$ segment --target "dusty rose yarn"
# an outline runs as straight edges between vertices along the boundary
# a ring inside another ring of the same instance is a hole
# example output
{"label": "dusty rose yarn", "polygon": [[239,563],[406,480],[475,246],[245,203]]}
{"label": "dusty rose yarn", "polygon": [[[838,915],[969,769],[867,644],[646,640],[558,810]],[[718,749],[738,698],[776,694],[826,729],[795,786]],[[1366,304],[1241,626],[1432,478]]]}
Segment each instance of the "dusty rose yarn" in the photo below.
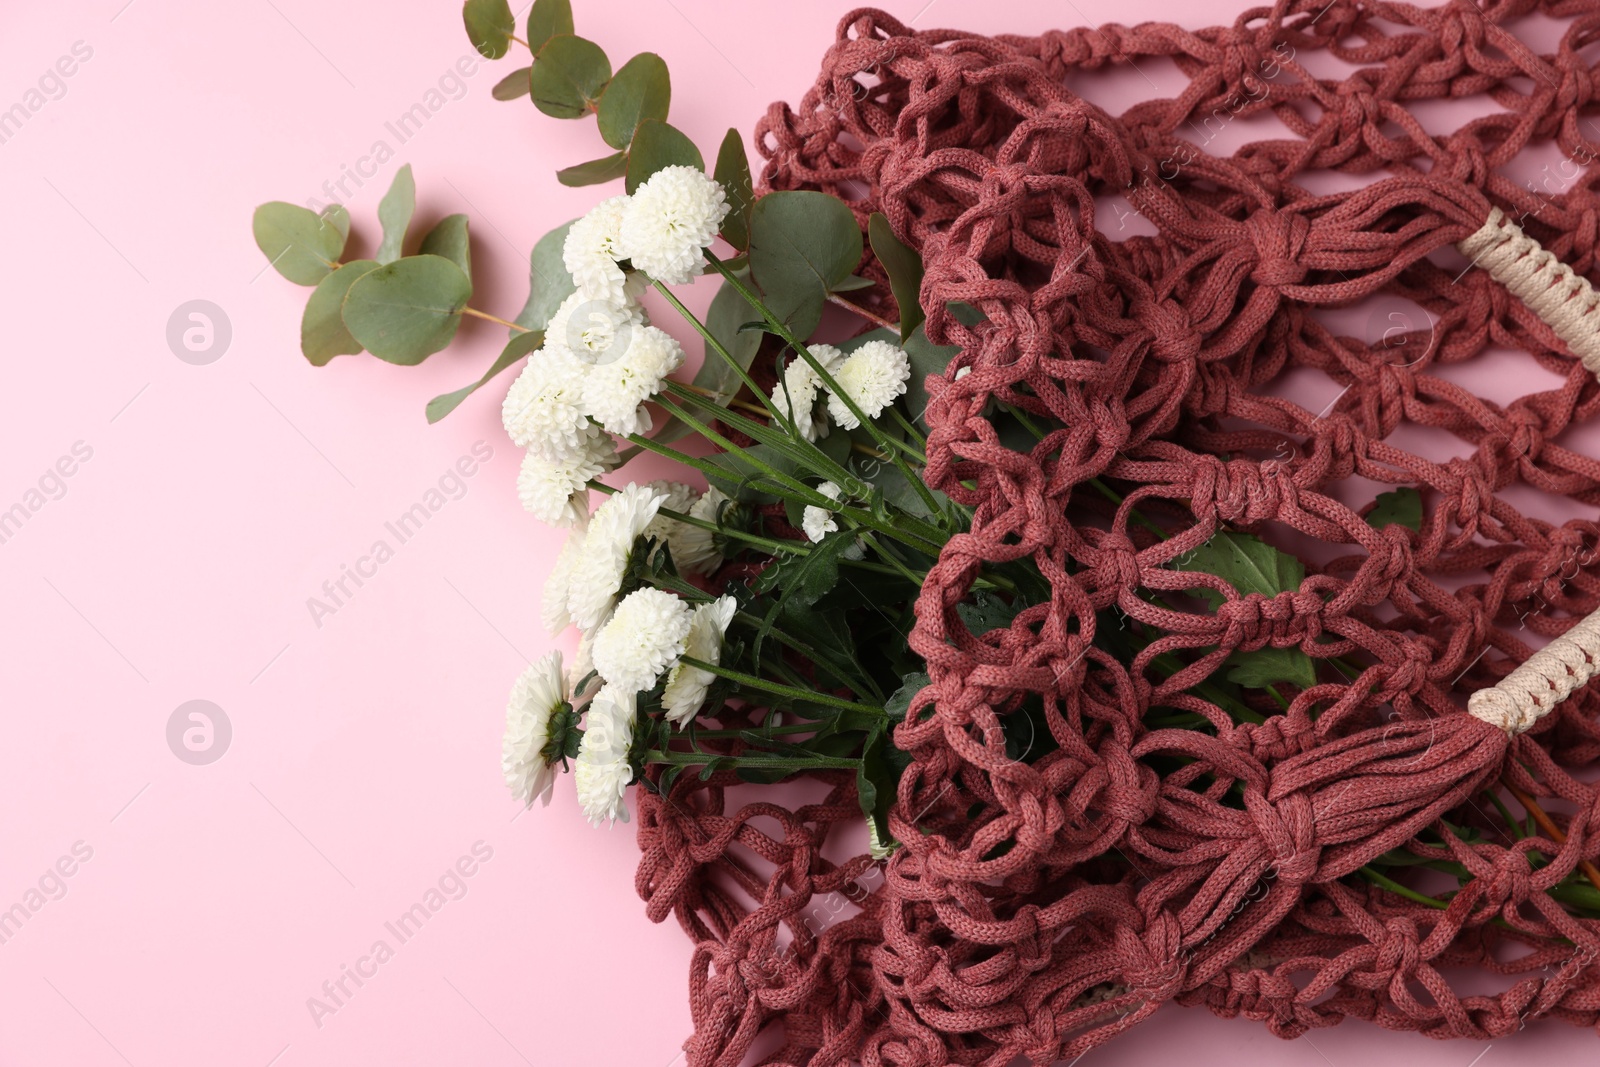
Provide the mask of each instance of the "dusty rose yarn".
{"label": "dusty rose yarn", "polygon": [[[1594,520],[1545,521],[1510,503],[1511,486],[1591,506],[1600,500],[1600,464],[1558,438],[1596,412],[1600,391],[1568,318],[1567,339],[1487,270],[1449,271],[1428,256],[1490,233],[1494,208],[1579,276],[1593,271],[1600,205],[1587,172],[1556,196],[1529,191],[1495,170],[1532,145],[1553,142],[1568,158],[1596,158],[1595,73],[1579,50],[1600,34],[1600,3],[1516,1],[1420,8],[1355,0],[1286,0],[1213,30],[1117,25],[1018,38],[911,30],[878,11],[852,12],[799,107],[775,104],[760,126],[768,188],[819,188],[887,218],[924,257],[929,337],[962,348],[946,377],[929,380],[929,483],[977,509],[972,529],[949,543],[923,591],[912,641],[932,676],[894,740],[912,754],[891,823],[903,847],[877,879],[866,856],[836,866],[819,852],[832,827],[857,817],[848,779],[816,774],[832,791],[811,807],[727,806],[731,775],[677,782],[666,799],[641,788],[639,888],[655,920],[674,913],[695,942],[689,1063],[733,1067],[768,1025],[783,1026],[772,1064],[933,1066],[1072,1058],[1174,1000],[1262,1020],[1284,1037],[1352,1016],[1436,1036],[1499,1037],[1542,1015],[1592,1027],[1600,1017],[1600,923],[1573,917],[1548,891],[1599,850],[1597,791],[1577,776],[1600,756],[1594,689],[1582,686],[1521,732],[1498,728],[1464,709],[1531,654],[1517,628],[1558,635],[1600,604]],[[1298,591],[1229,597],[1214,613],[1153,605],[1136,591],[1191,589],[1178,560],[1223,527],[1321,544]],[[1310,687],[1264,724],[1238,724],[1186,691],[1233,651],[1269,645],[1365,664],[1360,678]],[[1332,334],[1309,311],[1382,293],[1415,301],[1435,320],[1426,358],[1401,365],[1374,344]],[[1028,557],[1050,581],[1054,595],[997,632],[971,633],[956,612],[981,564]],[[1190,81],[1185,93],[1109,116],[1064,86],[1144,56],[1171,56]],[[1351,877],[1363,864],[1400,845],[1465,865],[1474,877],[1440,910]],[[1479,357],[1490,344],[1519,351],[1562,383],[1527,395],[1476,396],[1437,371]],[[1182,142],[1186,127],[1223,107],[1242,117],[1270,109],[1295,135],[1215,158]],[[1422,487],[1428,507],[1421,531],[1372,527],[1335,493],[1350,478]],[[1554,808],[1565,842],[1493,834],[1486,793],[1502,779]],[[1028,694],[1039,698],[1055,750],[1026,764],[1005,756],[1006,724]],[[1316,414],[1264,388],[1295,367],[1350,387],[1332,410]],[[1127,663],[1092,645],[1098,613],[1114,605],[1156,639]],[[987,413],[996,398],[1060,427],[1026,453],[1001,442]],[[1408,111],[1421,100],[1479,97],[1484,114],[1447,134],[1429,134]],[[1096,227],[1095,196],[1118,192],[1160,232],[1114,241]],[[1570,22],[1555,53],[1535,54],[1506,27],[1533,12]],[[1407,423],[1449,433],[1463,454],[1431,461],[1389,440]],[[1152,706],[1204,712],[1214,731],[1146,728]],[[1371,177],[1354,192],[1313,195],[1303,177],[1328,168]],[[1505,975],[1496,995],[1458,994],[1442,967]],[[1316,79],[1294,58],[1325,50],[1360,68],[1342,80]],[[1150,667],[1165,651],[1216,649],[1170,679]],[[821,899],[849,897],[849,912],[825,928],[803,921]],[[1183,531],[1163,541],[1130,522],[1135,506]],[[1114,511],[1090,499],[1093,477],[1127,493]],[[946,307],[955,300],[982,310],[985,322],[965,327]],[[1444,816],[1484,832],[1468,842],[1439,827]]]}

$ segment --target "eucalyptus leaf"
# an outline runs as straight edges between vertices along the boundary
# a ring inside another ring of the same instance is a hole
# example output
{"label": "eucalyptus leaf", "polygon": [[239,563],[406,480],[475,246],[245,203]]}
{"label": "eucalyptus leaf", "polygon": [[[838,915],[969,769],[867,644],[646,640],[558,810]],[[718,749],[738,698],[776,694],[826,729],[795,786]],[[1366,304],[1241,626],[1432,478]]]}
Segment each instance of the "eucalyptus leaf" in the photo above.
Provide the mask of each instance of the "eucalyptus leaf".
{"label": "eucalyptus leaf", "polygon": [[392,263],[401,257],[403,244],[415,207],[415,188],[412,170],[409,163],[398,170],[388,190],[379,203],[378,214],[383,230],[382,240],[374,258],[381,264]]}
{"label": "eucalyptus leaf", "polygon": [[1373,508],[1366,516],[1367,523],[1373,527],[1380,530],[1391,524],[1398,524],[1415,531],[1420,531],[1423,518],[1423,508],[1420,492],[1413,486],[1404,486],[1395,490],[1378,494]]}
{"label": "eucalyptus leaf", "polygon": [[471,297],[471,281],[456,263],[437,255],[420,255],[405,258],[375,269],[356,280],[345,298],[343,314],[346,325],[357,341],[381,360],[411,366],[449,345],[458,329],[462,311]]}
{"label": "eucalyptus leaf", "polygon": [[530,76],[531,66],[517,69],[498,81],[491,90],[491,94],[494,99],[502,101],[511,101],[529,94],[531,90]]}
{"label": "eucalyptus leaf", "polygon": [[594,107],[611,76],[610,64],[603,50],[593,42],[569,33],[552,36],[539,50],[530,77],[530,91],[533,102],[540,111],[555,118],[571,119],[581,117]]}
{"label": "eucalyptus leaf", "polygon": [[[754,331],[744,331],[740,328],[754,313],[747,303],[730,284],[724,281],[710,303],[705,319],[707,329],[733,357],[741,368],[748,371],[760,346],[762,333]],[[739,391],[743,384],[742,379],[707,341],[703,363],[693,381],[695,385],[715,392],[715,402],[725,406]]]}
{"label": "eucalyptus leaf", "polygon": [[626,149],[632,141],[636,127],[645,119],[665,120],[668,114],[671,92],[667,65],[658,54],[646,52],[634,56],[617,71],[601,95],[597,112],[597,125],[603,140],[614,149]]}
{"label": "eucalyptus leaf", "polygon": [[516,324],[528,330],[543,330],[563,301],[576,290],[576,284],[564,265],[563,248],[567,234],[573,223],[569,222],[545,234],[535,245],[530,256],[530,291],[525,305],[515,320]]}
{"label": "eucalyptus leaf", "polygon": [[515,30],[515,20],[507,0],[466,0],[463,9],[463,18],[469,39],[478,52],[487,59],[500,59],[509,51],[512,35]]}
{"label": "eucalyptus leaf", "polygon": [[718,151],[713,177],[723,187],[731,208],[723,221],[721,234],[730,245],[741,252],[748,249],[750,220],[755,201],[751,171],[742,136],[737,129],[729,128]]}
{"label": "eucalyptus leaf", "polygon": [[254,213],[252,227],[256,243],[276,271],[286,279],[297,284],[311,286],[316,285],[336,268],[343,251],[348,230],[348,213],[337,204],[320,215],[302,206],[281,202],[271,202],[259,206]]}
{"label": "eucalyptus leaf", "polygon": [[889,276],[890,287],[900,311],[900,336],[903,344],[925,318],[919,302],[919,293],[924,271],[921,257],[912,249],[896,237],[889,221],[882,213],[874,212],[869,219],[869,238],[875,255]]}
{"label": "eucalyptus leaf", "polygon": [[351,224],[350,214],[343,204],[335,202],[323,209],[320,216],[339,231],[341,246],[341,255],[344,247],[347,242]]}
{"label": "eucalyptus leaf", "polygon": [[356,260],[342,265],[323,279],[317,286],[309,299],[302,319],[301,332],[302,353],[313,366],[324,366],[337,355],[360,353],[364,348],[349,331],[343,320],[343,301],[349,289],[357,279],[380,266],[375,260]]}
{"label": "eucalyptus leaf", "polygon": [[569,35],[574,33],[574,23],[570,0],[534,0],[527,19],[527,44],[536,53],[553,37],[559,35]]}
{"label": "eucalyptus leaf", "polygon": [[471,271],[469,220],[467,215],[458,213],[445,217],[424,237],[419,247],[419,254],[438,255],[455,262],[470,279]]}
{"label": "eucalyptus leaf", "polygon": [[870,288],[875,284],[871,279],[853,274],[831,287],[830,291],[836,293],[848,292]]}
{"label": "eucalyptus leaf", "polygon": [[429,401],[426,407],[427,421],[431,424],[438,422],[451,413],[469,396],[518,360],[537,349],[543,344],[544,334],[536,330],[514,335],[496,360],[480,379],[456,391],[438,396]]}
{"label": "eucalyptus leaf", "polygon": [[960,351],[959,346],[941,346],[933,344],[926,336],[923,324],[919,324],[902,345],[910,363],[911,371],[904,397],[904,403],[915,419],[925,423],[928,396],[925,383],[928,375],[943,375],[947,371],[949,363]]}
{"label": "eucalyptus leaf", "polygon": [[555,176],[561,184],[571,187],[579,187],[603,183],[622,177],[626,174],[628,163],[627,153],[619,151],[615,154],[559,170]]}
{"label": "eucalyptus leaf", "polygon": [[849,208],[839,199],[816,191],[780,191],[767,194],[757,201],[752,212],[749,255],[753,279],[766,297],[769,309],[803,341],[816,329],[827,294],[851,276],[859,264],[863,250],[862,235]]}
{"label": "eucalyptus leaf", "polygon": [[625,189],[631,195],[656,172],[669,166],[683,165],[704,171],[704,161],[698,149],[689,138],[680,131],[661,120],[652,118],[643,120],[634,132],[628,160]]}

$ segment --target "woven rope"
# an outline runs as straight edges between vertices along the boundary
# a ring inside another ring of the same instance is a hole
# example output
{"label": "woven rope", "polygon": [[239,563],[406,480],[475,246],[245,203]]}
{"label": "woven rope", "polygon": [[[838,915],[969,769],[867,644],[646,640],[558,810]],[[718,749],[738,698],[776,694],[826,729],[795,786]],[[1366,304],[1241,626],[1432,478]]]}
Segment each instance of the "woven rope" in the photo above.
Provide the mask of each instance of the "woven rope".
{"label": "woven rope", "polygon": [[[760,126],[767,188],[819,188],[888,220],[924,257],[928,337],[961,350],[945,376],[928,379],[929,483],[976,510],[929,575],[911,639],[932,677],[894,738],[913,755],[890,824],[903,847],[878,875],[866,856],[835,865],[820,852],[835,826],[858,823],[848,776],[823,772],[824,799],[791,812],[766,803],[729,809],[733,775],[677,782],[666,799],[641,790],[639,887],[653,919],[675,914],[692,939],[690,1065],[734,1067],[774,1022],[784,1041],[763,1063],[917,1067],[1073,1058],[1172,1000],[1261,1020],[1283,1037],[1355,1017],[1441,1037],[1498,1038],[1544,1015],[1591,1027],[1600,1021],[1600,923],[1574,918],[1549,892],[1600,849],[1597,791],[1575,774],[1600,759],[1591,626],[1577,622],[1600,606],[1593,519],[1551,523],[1514,505],[1532,496],[1600,504],[1600,464],[1561,439],[1600,408],[1579,325],[1594,304],[1574,283],[1594,270],[1600,205],[1590,174],[1548,197],[1497,173],[1532,143],[1593,160],[1596,73],[1579,52],[1600,30],[1600,4],[1585,0],[1415,7],[1351,0],[1286,0],[1216,29],[1115,25],[1016,38],[911,30],[877,11],[847,15],[815,85],[796,108],[775,104]],[[1162,607],[1139,594],[1195,588],[1183,557],[1225,528],[1316,546],[1299,589],[1273,596],[1223,594],[1213,612]],[[1307,688],[1261,724],[1237,724],[1194,691],[1232,652],[1272,646],[1369,664],[1359,678]],[[1401,364],[1383,343],[1335,335],[1312,312],[1378,295],[1414,301],[1434,322],[1423,357]],[[1001,630],[971,633],[958,611],[981,567],[1028,558],[1054,591]],[[1386,892],[1354,872],[1396,847],[1463,865],[1472,876],[1442,911]],[[1184,93],[1111,117],[1076,95],[1100,70],[1166,57],[1190,80]],[[1493,345],[1518,351],[1558,383],[1522,396],[1475,397],[1447,372]],[[1511,839],[1481,793],[1501,779],[1552,804],[1566,840]],[[1338,495],[1355,478],[1351,498],[1372,499],[1372,483],[1421,486],[1428,502],[1421,531],[1372,527]],[[1292,132],[1217,158],[1183,141],[1216,115],[1273,115]],[[1476,98],[1483,114],[1453,132],[1430,136],[1409,113],[1419,101]],[[1322,375],[1346,392],[1321,414],[1273,394],[1289,371]],[[1096,197],[1122,195],[1159,232],[1115,241],[1098,227]],[[1572,20],[1554,53],[1537,55],[1504,28],[1532,12]],[[1002,402],[1061,428],[1033,447],[999,439],[993,413]],[[1122,657],[1093,641],[1114,606],[1153,641]],[[1459,442],[1456,458],[1435,462],[1402,447],[1401,427],[1425,427]],[[1365,176],[1359,190],[1317,196],[1301,176],[1330,168]],[[1298,58],[1322,50],[1360,68],[1345,78],[1313,78]],[[1024,763],[1006,755],[1026,705],[1043,741]],[[1146,727],[1152,708],[1203,714],[1211,731]],[[1495,995],[1459,992],[1450,975],[1463,967],[1504,976]],[[1442,269],[1428,257],[1459,243],[1485,270]],[[1134,508],[1184,532],[1160,541],[1130,520]],[[1520,630],[1572,638],[1533,656]],[[1127,494],[1112,508],[1086,484],[1096,477]],[[1178,652],[1194,665],[1168,678],[1156,661]],[[885,287],[855,297],[897,315]],[[951,301],[984,313],[970,328],[951,314]],[[1467,842],[1440,824],[1477,829]]]}

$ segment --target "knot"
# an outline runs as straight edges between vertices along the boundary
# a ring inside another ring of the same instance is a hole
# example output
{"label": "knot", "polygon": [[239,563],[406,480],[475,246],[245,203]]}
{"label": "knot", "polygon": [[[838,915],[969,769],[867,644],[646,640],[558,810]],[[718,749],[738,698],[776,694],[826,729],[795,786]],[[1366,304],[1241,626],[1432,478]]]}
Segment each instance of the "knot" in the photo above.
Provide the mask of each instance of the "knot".
{"label": "knot", "polygon": [[1472,881],[1482,889],[1479,901],[1479,914],[1489,914],[1502,911],[1508,904],[1520,904],[1529,898],[1531,886],[1531,873],[1527,857],[1524,853],[1514,850],[1502,850],[1495,858],[1492,871],[1487,875],[1479,875]]}
{"label": "knot", "polygon": [[1298,284],[1307,276],[1307,269],[1297,261],[1309,234],[1310,222],[1304,215],[1293,211],[1258,211],[1244,221],[1244,231],[1254,245],[1258,263],[1249,277],[1260,286],[1280,287]]}
{"label": "knot", "polygon": [[1181,955],[1181,927],[1173,915],[1164,910],[1147,917],[1142,935],[1126,925],[1116,927],[1113,939],[1125,982],[1130,988],[1146,995],[1148,999],[1159,1001],[1168,999],[1180,989],[1187,970],[1187,962]]}
{"label": "knot", "polygon": [[1298,497],[1291,470],[1286,464],[1276,461],[1260,462],[1244,459],[1225,461],[1211,455],[1192,456],[1192,473],[1190,485],[1191,509],[1199,520],[1214,517],[1227,523],[1244,525],[1281,517],[1283,513],[1298,509]]}
{"label": "knot", "polygon": [[1412,534],[1409,528],[1397,523],[1390,523],[1379,530],[1377,542],[1369,551],[1369,557],[1362,566],[1359,581],[1363,592],[1362,603],[1375,604],[1388,598],[1397,583],[1404,583],[1413,572]]}
{"label": "knot", "polygon": [[1545,440],[1544,431],[1544,421],[1536,411],[1525,405],[1516,405],[1505,411],[1504,416],[1507,424],[1505,452],[1506,458],[1515,463],[1525,459],[1532,461],[1539,457]]}
{"label": "knot", "polygon": [[1579,109],[1594,97],[1594,83],[1591,73],[1576,53],[1564,52],[1558,55],[1557,60],[1561,68],[1554,106],[1559,109]]}
{"label": "knot", "polygon": [[1445,488],[1453,490],[1454,498],[1443,501],[1441,509],[1444,515],[1453,517],[1464,535],[1470,535],[1477,532],[1480,521],[1487,513],[1493,501],[1493,493],[1478,465],[1460,456],[1450,459],[1444,466],[1449,484]]}
{"label": "knot", "polygon": [[1135,547],[1125,534],[1113,533],[1106,536],[1098,547],[1100,557],[1098,570],[1106,577],[1101,587],[1131,590],[1136,589],[1142,584],[1142,577]]}
{"label": "knot", "polygon": [[1365,968],[1351,972],[1351,983],[1359,987],[1374,988],[1386,986],[1396,979],[1403,979],[1412,973],[1420,960],[1419,934],[1414,922],[1404,916],[1391,916],[1386,920],[1381,934],[1373,940],[1372,948],[1368,950],[1370,961]]}
{"label": "knot", "polygon": [[1304,791],[1291,792],[1276,804],[1270,802],[1265,794],[1255,789],[1246,789],[1244,800],[1265,850],[1271,857],[1271,866],[1285,882],[1300,884],[1310,880],[1316,873],[1320,863],[1320,851],[1315,834],[1315,822],[1311,798]]}
{"label": "knot", "polygon": [[1133,309],[1134,317],[1151,335],[1150,351],[1165,362],[1188,362],[1195,358],[1201,347],[1201,338],[1186,310],[1174,300],[1170,299],[1136,303]]}

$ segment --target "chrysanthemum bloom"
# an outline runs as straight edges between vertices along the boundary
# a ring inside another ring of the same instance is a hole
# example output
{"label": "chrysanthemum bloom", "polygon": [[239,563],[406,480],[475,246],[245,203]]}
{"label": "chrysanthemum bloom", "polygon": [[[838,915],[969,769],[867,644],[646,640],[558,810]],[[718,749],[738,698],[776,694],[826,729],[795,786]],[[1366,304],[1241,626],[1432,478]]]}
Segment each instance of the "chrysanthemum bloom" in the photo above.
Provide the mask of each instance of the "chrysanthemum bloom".
{"label": "chrysanthemum bloom", "polygon": [[513,442],[548,458],[557,459],[577,451],[584,442],[590,424],[582,407],[583,382],[587,367],[568,351],[547,345],[532,354],[505,397],[502,408],[503,425]]}
{"label": "chrysanthemum bloom", "polygon": [[567,607],[573,569],[583,550],[587,521],[577,524],[569,534],[543,587],[541,602],[541,620],[546,629],[553,637],[574,623]]}
{"label": "chrysanthemum bloom", "polygon": [[[699,605],[694,609],[683,655],[711,665],[719,665],[726,631],[737,609],[735,597],[724,596],[711,603]],[[708,690],[716,676],[705,669],[680,662],[672,668],[663,692],[663,709],[669,721],[681,726],[694,718],[705,701]]]}
{"label": "chrysanthemum bloom", "polygon": [[591,424],[588,428],[589,432],[577,450],[552,460],[532,450],[526,453],[517,480],[518,495],[524,507],[542,521],[554,526],[572,526],[587,516],[588,482],[616,467],[617,456],[613,439]]}
{"label": "chrysanthemum bloom", "polygon": [[635,712],[635,695],[608,685],[601,688],[588,705],[584,733],[575,765],[575,787],[580,805],[592,825],[598,826],[605,821],[629,821],[624,795],[634,772],[627,755],[632,744]]}
{"label": "chrysanthemum bloom", "polygon": [[[906,390],[910,372],[909,358],[903,350],[887,341],[875,340],[865,344],[848,356],[837,369],[830,372],[838,386],[868,418],[875,418]],[[827,402],[829,413],[838,424],[847,429],[855,429],[860,423],[841,398],[830,391]]]}
{"label": "chrysanthemum bloom", "polygon": [[[684,523],[674,523],[669,535],[669,544],[675,564],[682,574],[710,574],[720,565],[723,557],[713,532],[704,528]],[[718,523],[722,520],[722,506],[729,499],[713,484],[688,509],[688,516],[707,522]]]}
{"label": "chrysanthemum bloom", "polygon": [[631,692],[650,690],[683,651],[690,628],[692,610],[681,598],[662,589],[641,588],[624,598],[596,636],[593,649],[595,667],[608,685]]}
{"label": "chrysanthemum bloom", "polygon": [[530,807],[536,797],[547,805],[551,797],[556,771],[545,759],[544,750],[550,738],[549,729],[552,718],[568,704],[560,651],[553,651],[526,669],[515,682],[507,707],[505,732],[502,745],[502,766],[505,779],[515,798]]}
{"label": "chrysanthemum bloom", "polygon": [[711,244],[729,207],[723,188],[692,166],[670,166],[656,172],[637,189],[623,211],[616,247],[636,270],[641,270],[657,281],[668,284],[686,284],[698,275],[702,262],[701,251]]}
{"label": "chrysanthemum bloom", "polygon": [[580,551],[573,567],[566,607],[576,625],[588,632],[596,629],[610,614],[629,566],[635,542],[656,516],[664,496],[644,486],[630,483],[602,503],[592,516]]}
{"label": "chrysanthemum bloom", "polygon": [[616,261],[625,258],[617,253],[616,244],[624,210],[630,198],[624,195],[602,201],[571,226],[563,245],[563,262],[581,291],[586,297],[602,299],[619,304],[623,302],[625,274]]}
{"label": "chrysanthemum bloom", "polygon": [[[828,424],[825,411],[818,411],[818,394],[822,384],[820,377],[806,360],[797,356],[791,360],[772,393],[773,408],[781,415],[793,421],[798,432],[809,442],[827,436]],[[845,357],[837,347],[824,344],[807,345],[810,353],[830,374],[834,373]]]}
{"label": "chrysanthemum bloom", "polygon": [[631,329],[628,349],[619,359],[591,367],[584,381],[583,408],[610,432],[622,435],[647,432],[651,427],[651,419],[643,403],[659,392],[666,377],[682,364],[685,355],[677,340],[654,326],[642,326]]}
{"label": "chrysanthemum bloom", "polygon": [[[835,532],[839,529],[831,510],[807,504],[802,512],[802,530],[810,541],[814,543],[822,541],[827,534]],[[816,487],[818,492],[836,501],[842,500],[842,489],[833,481],[825,481]]]}
{"label": "chrysanthemum bloom", "polygon": [[572,294],[558,307],[546,328],[545,348],[567,352],[575,356],[586,366],[611,362],[623,356],[629,346],[633,331],[647,323],[641,306],[635,301],[612,301],[602,297],[592,297],[580,291]]}

